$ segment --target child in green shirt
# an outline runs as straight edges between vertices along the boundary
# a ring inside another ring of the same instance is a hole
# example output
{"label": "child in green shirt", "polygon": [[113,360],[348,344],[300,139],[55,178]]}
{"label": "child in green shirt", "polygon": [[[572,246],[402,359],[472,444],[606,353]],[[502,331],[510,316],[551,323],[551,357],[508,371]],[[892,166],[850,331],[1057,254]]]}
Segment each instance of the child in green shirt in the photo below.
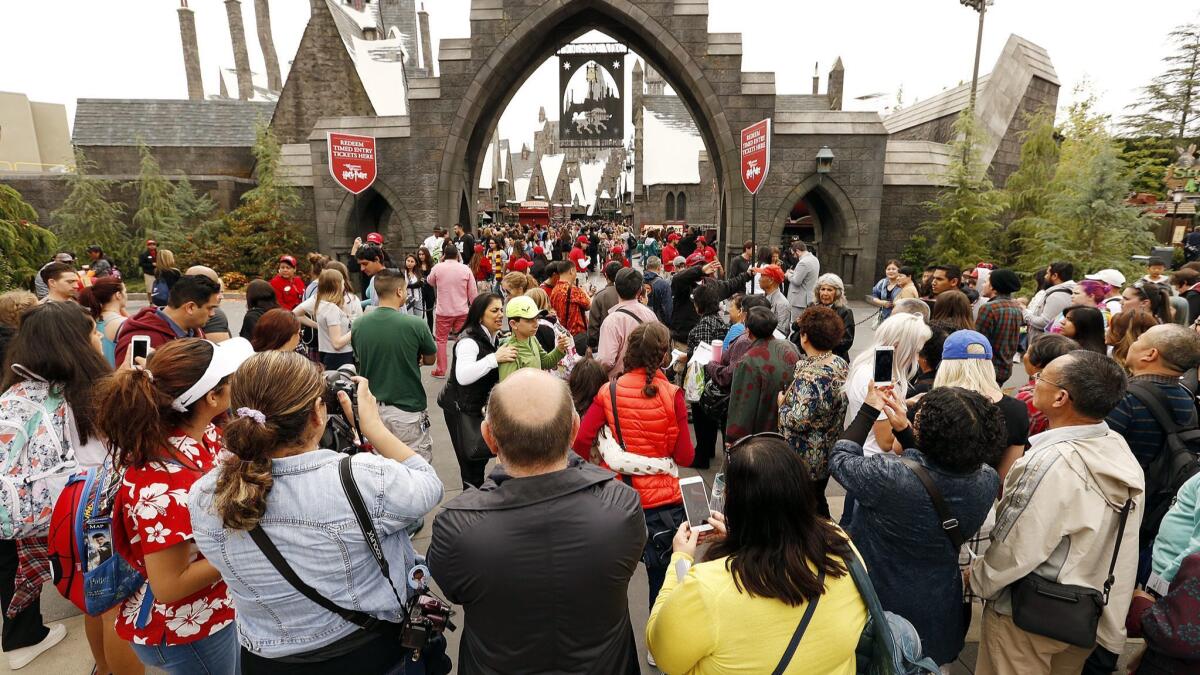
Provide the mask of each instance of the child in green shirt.
{"label": "child in green shirt", "polygon": [[547,312],[538,309],[533,299],[526,296],[518,296],[511,299],[506,307],[506,313],[512,333],[505,343],[516,348],[516,360],[498,365],[500,382],[520,368],[538,368],[552,371],[566,354],[568,338],[564,335],[559,336],[555,350],[546,354],[535,336],[539,325],[539,319]]}

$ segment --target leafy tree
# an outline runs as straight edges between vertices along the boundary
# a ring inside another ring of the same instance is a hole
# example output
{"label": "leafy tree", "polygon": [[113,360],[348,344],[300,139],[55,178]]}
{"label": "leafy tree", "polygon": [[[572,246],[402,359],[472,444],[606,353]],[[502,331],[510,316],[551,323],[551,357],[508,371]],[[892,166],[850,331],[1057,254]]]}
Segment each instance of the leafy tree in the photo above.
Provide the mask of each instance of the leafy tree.
{"label": "leafy tree", "polygon": [[116,186],[113,181],[99,178],[88,174],[95,169],[95,164],[86,158],[83,152],[77,149],[75,155],[76,171],[66,176],[66,181],[71,190],[63,204],[51,214],[51,229],[55,231],[64,246],[79,253],[91,245],[99,245],[121,270],[132,270],[136,252],[135,244],[121,218],[124,214],[124,205],[107,200],[106,195]]}
{"label": "leafy tree", "polygon": [[959,116],[955,124],[956,141],[952,144],[951,161],[943,178],[946,186],[940,191],[936,200],[923,204],[933,216],[932,220],[922,223],[919,232],[928,238],[931,251],[936,261],[970,267],[990,257],[993,239],[1000,226],[997,218],[1003,209],[1003,195],[994,189],[980,158],[979,144],[980,132],[972,108],[967,108]]}
{"label": "leafy tree", "polygon": [[33,276],[45,262],[49,261],[57,246],[57,239],[52,232],[37,225],[38,216],[33,207],[24,201],[20,193],[10,186],[0,184],[0,290],[27,286]]}
{"label": "leafy tree", "polygon": [[923,270],[934,258],[926,237],[918,234],[910,237],[909,242],[901,252],[899,256],[900,260],[907,266],[911,267],[918,271]]}
{"label": "leafy tree", "polygon": [[1152,137],[1123,139],[1122,159],[1131,169],[1132,190],[1141,193],[1151,193],[1162,199],[1165,195],[1165,180],[1168,167],[1176,161],[1177,157],[1173,143],[1167,139]]}
{"label": "leafy tree", "polygon": [[217,221],[207,224],[188,236],[185,249],[192,262],[211,266],[221,271],[234,271],[253,276],[265,275],[275,267],[275,261],[283,254],[298,255],[310,247],[301,229],[294,224],[290,217],[300,205],[300,198],[294,189],[280,182],[277,175],[282,148],[271,130],[266,124],[259,124],[253,153],[256,159],[256,187],[244,194],[240,206]]}
{"label": "leafy tree", "polygon": [[1163,59],[1167,69],[1152,79],[1142,90],[1143,96],[1128,108],[1135,111],[1125,119],[1125,125],[1133,136],[1184,139],[1200,135],[1200,23],[1190,23],[1172,30],[1166,37],[1175,49]]}
{"label": "leafy tree", "polygon": [[1125,203],[1132,183],[1132,173],[1121,157],[1121,150],[1107,131],[1108,118],[1094,113],[1095,96],[1085,95],[1070,106],[1062,132],[1064,137],[1060,158],[1048,191],[1049,199],[1042,216],[1031,217],[1021,240],[1025,251],[1021,265],[1023,269],[1035,269],[1055,260],[1071,261],[1078,270],[1093,270],[1110,267],[1122,270],[1128,276],[1137,276],[1139,267],[1131,262],[1130,255],[1146,253],[1155,242],[1149,221],[1136,208]]}
{"label": "leafy tree", "polygon": [[182,242],[183,236],[180,216],[174,200],[175,190],[170,181],[163,176],[158,162],[144,143],[139,143],[139,152],[141,157],[139,178],[132,186],[138,189],[139,197],[138,208],[131,221],[142,236],[156,239],[163,248],[174,249]]}

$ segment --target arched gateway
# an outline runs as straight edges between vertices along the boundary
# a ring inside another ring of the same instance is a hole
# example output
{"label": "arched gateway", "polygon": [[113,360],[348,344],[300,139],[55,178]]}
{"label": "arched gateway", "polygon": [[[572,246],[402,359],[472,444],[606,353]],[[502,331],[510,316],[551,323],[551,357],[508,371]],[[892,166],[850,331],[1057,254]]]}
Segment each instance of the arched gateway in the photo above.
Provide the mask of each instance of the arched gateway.
{"label": "arched gateway", "polygon": [[[669,83],[691,116],[707,150],[716,189],[713,198],[723,255],[735,254],[751,231],[751,203],[739,180],[738,131],[763,118],[773,119],[772,168],[759,194],[758,243],[778,244],[793,232],[815,243],[824,269],[842,274],[848,285],[863,291],[873,283],[882,240],[885,255],[895,255],[920,215],[901,208],[884,215],[885,187],[895,193],[897,205],[917,204],[933,196],[946,138],[937,135],[957,109],[952,101],[917,107],[883,121],[877,113],[841,111],[843,71],[840,60],[829,73],[826,94],[776,95],[773,72],[743,72],[741,34],[708,32],[708,0],[471,0],[470,37],[440,40],[435,77],[430,58],[412,59],[398,32],[370,30],[352,19],[349,0],[310,0],[313,13],[271,122],[284,145],[284,174],[305,190],[318,245],[325,251],[343,255],[361,228],[386,221],[394,250],[412,248],[436,226],[477,222],[475,190],[501,114],[526,78],[562,46],[594,28],[625,44]],[[1026,96],[1018,101],[982,88],[979,107],[993,119],[1009,119],[1009,127],[992,129],[995,173],[1012,151],[1006,144],[1024,125],[1016,104],[1053,103],[1058,87],[1043,51],[1013,36],[996,71]],[[328,175],[325,137],[332,130],[371,135],[377,139],[378,178],[370,196],[351,201]],[[827,147],[835,159],[818,174],[816,156]],[[400,0],[377,0],[382,11]],[[387,71],[389,57],[400,69]]]}

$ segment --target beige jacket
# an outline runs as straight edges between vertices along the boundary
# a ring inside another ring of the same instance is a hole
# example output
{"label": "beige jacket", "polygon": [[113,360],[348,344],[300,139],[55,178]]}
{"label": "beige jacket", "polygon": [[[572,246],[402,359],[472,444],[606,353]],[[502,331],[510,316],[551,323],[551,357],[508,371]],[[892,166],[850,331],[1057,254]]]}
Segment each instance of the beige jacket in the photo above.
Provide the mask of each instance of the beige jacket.
{"label": "beige jacket", "polygon": [[1125,641],[1124,621],[1132,596],[1138,564],[1138,531],[1142,517],[1144,474],[1123,438],[1102,424],[1064,427],[1030,437],[1032,447],[1016,462],[1006,478],[991,543],[985,555],[972,563],[970,583],[975,593],[992,602],[997,613],[1012,615],[1011,600],[1008,586],[1032,572],[1059,583],[1089,587],[1102,591],[1116,542],[1120,511],[1127,499],[1135,500],[1127,521],[1115,571],[1115,582],[1098,627],[1098,642],[1107,649],[1121,654]]}

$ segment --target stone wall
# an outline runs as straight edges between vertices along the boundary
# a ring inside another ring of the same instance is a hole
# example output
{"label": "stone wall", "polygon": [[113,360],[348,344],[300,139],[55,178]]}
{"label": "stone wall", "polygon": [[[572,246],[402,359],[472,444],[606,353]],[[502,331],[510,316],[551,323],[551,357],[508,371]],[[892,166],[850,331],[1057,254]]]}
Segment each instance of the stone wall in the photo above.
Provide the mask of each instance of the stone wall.
{"label": "stone wall", "polygon": [[1040,112],[1047,110],[1053,114],[1056,107],[1060,87],[1043,79],[1034,77],[1026,91],[1007,130],[998,147],[990,167],[991,178],[996,187],[1003,187],[1008,178],[1019,166],[1021,147],[1023,143],[1021,135],[1029,126],[1029,120]]}
{"label": "stone wall", "polygon": [[[163,173],[169,176],[190,175],[224,176],[251,179],[255,161],[250,147],[214,147],[192,146],[184,147],[171,146],[149,148],[158,161]],[[137,175],[140,171],[140,154],[138,148],[133,146],[80,146],[89,160],[97,163],[96,174]]]}
{"label": "stone wall", "polygon": [[882,208],[878,240],[878,252],[875,267],[873,271],[875,278],[880,278],[887,259],[898,258],[921,224],[929,218],[929,212],[922,206],[925,202],[935,199],[940,188],[933,186],[907,185],[888,185],[883,187]]}
{"label": "stone wall", "polygon": [[958,113],[954,113],[919,124],[890,135],[890,138],[897,140],[910,140],[929,141],[941,143],[951,143],[954,139],[953,127],[958,117]]}

